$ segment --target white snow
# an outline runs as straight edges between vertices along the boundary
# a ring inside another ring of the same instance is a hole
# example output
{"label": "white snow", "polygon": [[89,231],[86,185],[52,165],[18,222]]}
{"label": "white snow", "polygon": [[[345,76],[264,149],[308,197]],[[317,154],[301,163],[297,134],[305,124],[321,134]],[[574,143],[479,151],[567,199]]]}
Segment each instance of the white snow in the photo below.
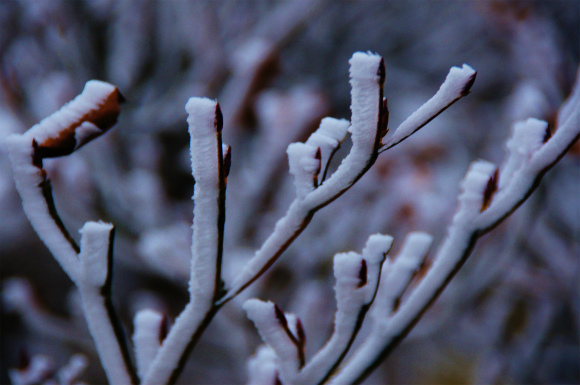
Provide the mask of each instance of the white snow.
{"label": "white snow", "polygon": [[132,337],[135,348],[135,355],[138,373],[140,379],[144,379],[148,369],[159,350],[161,344],[160,337],[161,330],[164,317],[161,313],[150,309],[145,309],[140,311],[135,315],[134,322],[135,331]]}
{"label": "white snow", "polygon": [[293,143],[288,146],[287,151],[289,162],[290,173],[294,176],[294,181],[298,200],[302,198],[315,189],[314,182],[317,170],[320,170],[320,159],[315,158],[318,148],[308,144],[302,143]]}
{"label": "white snow", "polygon": [[293,380],[299,368],[299,364],[297,347],[292,341],[283,327],[280,320],[277,317],[274,303],[270,302],[264,302],[257,299],[249,299],[244,303],[243,307],[247,314],[248,318],[254,322],[262,338],[274,351],[278,359],[278,364],[280,368],[280,377],[283,383],[293,383]]}
{"label": "white snow", "polygon": [[218,241],[219,191],[220,186],[219,165],[222,161],[218,152],[222,145],[216,126],[216,113],[218,106],[216,101],[205,98],[190,98],[185,108],[189,115],[187,119],[191,138],[190,145],[192,172],[195,182],[193,200],[195,201],[193,231],[192,252],[193,258],[191,267],[190,292],[193,300],[203,302],[204,309],[209,309],[213,298],[217,259]]}
{"label": "white snow", "polygon": [[[335,290],[337,305],[333,334],[327,343],[300,372],[296,381],[297,384],[315,384],[319,383],[339,359],[342,353],[347,349],[350,339],[356,331],[356,325],[363,306],[367,305],[372,301],[378,282],[382,263],[392,244],[392,237],[387,235],[375,234],[369,237],[361,255],[355,252],[341,253],[334,256],[334,273],[336,280]],[[366,266],[365,284],[361,286],[361,269],[363,265],[363,260]]]}
{"label": "white snow", "polygon": [[[80,127],[80,133],[76,132],[83,123],[83,117],[93,110],[98,110],[100,107],[112,93],[116,91],[116,87],[103,81],[92,80],[87,82],[82,93],[70,102],[66,104],[58,111],[43,120],[28,130],[24,135],[30,139],[33,138],[40,144],[44,142],[48,139],[53,139],[59,137],[64,129],[71,127],[77,127],[73,133],[79,140],[87,139],[87,133],[95,134],[94,130],[103,131],[95,126],[91,127]],[[76,148],[80,147],[85,142],[77,142]]]}
{"label": "white snow", "polygon": [[457,100],[465,95],[465,88],[472,80],[476,73],[474,69],[465,64],[461,68],[457,67],[452,67],[445,80],[435,95],[424,104],[397,127],[393,135],[380,150],[380,152],[384,151],[396,145],[411,135],[423,126]]}
{"label": "white snow", "polygon": [[320,149],[320,179],[326,172],[330,159],[337,148],[346,137],[350,122],[346,120],[342,119],[341,120],[327,117],[322,120],[319,127],[309,138],[306,143],[308,145]]}
{"label": "white snow", "polygon": [[264,385],[275,384],[278,374],[278,367],[276,355],[272,348],[266,345],[260,345],[257,349],[256,353],[248,361],[248,377],[249,375],[248,385]]}
{"label": "white snow", "polygon": [[81,251],[79,255],[79,259],[81,264],[81,278],[83,284],[87,284],[101,288],[105,283],[109,274],[108,258],[110,245],[111,235],[114,225],[100,222],[87,222],[79,232],[82,234],[81,241]]}
{"label": "white snow", "polygon": [[24,211],[35,231],[70,278],[75,282],[78,278],[80,265],[75,251],[51,216],[48,205],[42,191],[38,186],[46,181],[44,171],[33,165],[33,154],[32,139],[27,135],[14,135],[9,136],[5,142],[11,160],[16,187],[21,197]]}
{"label": "white snow", "polygon": [[394,261],[390,260],[386,262],[382,273],[376,300],[372,310],[372,317],[375,327],[380,327],[385,324],[394,309],[395,301],[400,298],[407,287],[411,279],[423,262],[432,243],[433,237],[428,234],[419,232],[414,232],[407,235],[401,248]]}
{"label": "white snow", "polygon": [[506,146],[508,151],[507,159],[501,169],[499,184],[499,188],[503,188],[511,181],[514,174],[523,164],[527,162],[533,153],[541,147],[549,125],[546,122],[531,118],[524,121],[516,122],[513,127],[512,137],[507,142]]}

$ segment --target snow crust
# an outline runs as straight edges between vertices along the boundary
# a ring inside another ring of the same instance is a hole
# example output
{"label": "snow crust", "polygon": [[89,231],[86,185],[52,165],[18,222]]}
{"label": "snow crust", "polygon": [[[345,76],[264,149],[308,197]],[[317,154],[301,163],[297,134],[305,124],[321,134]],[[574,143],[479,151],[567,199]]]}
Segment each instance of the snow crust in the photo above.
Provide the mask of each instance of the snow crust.
{"label": "snow crust", "polygon": [[288,146],[287,150],[289,162],[290,173],[294,176],[294,181],[298,200],[304,198],[309,192],[313,191],[315,187],[314,183],[316,174],[320,168],[321,160],[315,158],[318,148],[308,144],[302,143],[293,143]]}
{"label": "snow crust", "polygon": [[475,70],[465,63],[461,68],[452,66],[445,80],[435,95],[425,103],[398,126],[393,135],[381,149],[383,151],[399,143],[423,126],[445,109],[468,92],[466,89],[473,80],[476,74]]}
{"label": "snow crust", "polygon": [[46,182],[44,171],[33,165],[33,155],[34,151],[30,134],[19,135],[14,134],[7,137],[5,143],[11,161],[16,187],[21,197],[24,211],[35,231],[67,274],[73,281],[77,281],[80,273],[80,266],[76,252],[68,241],[52,218],[41,188],[39,186]]}
{"label": "snow crust", "polygon": [[193,231],[191,276],[189,288],[192,297],[197,301],[203,301],[205,307],[209,308],[213,297],[216,269],[217,253],[219,240],[218,228],[219,206],[218,208],[220,182],[219,165],[222,161],[221,156],[218,152],[222,145],[216,125],[218,105],[216,101],[205,98],[190,98],[185,107],[188,114],[187,121],[189,125],[192,174],[195,180],[193,200],[195,201]]}
{"label": "snow crust", "polygon": [[262,338],[274,351],[278,359],[278,364],[280,368],[280,376],[283,383],[293,383],[293,380],[299,368],[297,349],[296,345],[291,341],[287,333],[282,326],[281,322],[277,317],[274,303],[270,302],[264,302],[257,299],[249,299],[244,303],[243,308],[246,312],[249,319],[253,321],[257,328]]}
{"label": "snow crust", "polygon": [[160,338],[160,334],[162,327],[164,317],[160,313],[150,309],[145,309],[140,311],[135,315],[134,322],[135,330],[132,337],[135,348],[135,355],[139,378],[144,379],[150,365],[158,352],[161,344]]}
{"label": "snow crust", "polygon": [[[61,134],[63,129],[78,125],[88,113],[99,108],[112,93],[116,91],[116,87],[106,82],[96,80],[92,80],[87,82],[81,94],[71,101],[63,106],[60,110],[51,115],[29,129],[24,135],[29,139],[34,138],[38,143],[42,143],[49,139],[58,138]],[[103,131],[91,123],[85,121],[86,125],[81,124],[75,130],[74,135],[77,140],[75,148],[79,147],[96,134]]]}
{"label": "snow crust", "polygon": [[512,178],[515,172],[526,162],[531,158],[532,154],[542,146],[548,127],[547,122],[532,118],[515,123],[513,127],[513,132],[511,138],[507,141],[506,145],[508,152],[508,156],[506,161],[502,167],[499,182],[499,188],[504,188]]}
{"label": "snow crust", "polygon": [[278,367],[276,355],[272,348],[266,345],[260,345],[257,349],[256,353],[248,361],[248,377],[249,375],[248,385],[256,385],[275,384],[278,376]]}
{"label": "snow crust", "polygon": [[81,251],[79,255],[79,259],[81,263],[81,278],[84,284],[89,284],[96,287],[103,287],[109,274],[109,263],[108,259],[110,244],[111,233],[115,227],[111,224],[99,222],[87,222],[79,232],[82,234],[81,241]]}

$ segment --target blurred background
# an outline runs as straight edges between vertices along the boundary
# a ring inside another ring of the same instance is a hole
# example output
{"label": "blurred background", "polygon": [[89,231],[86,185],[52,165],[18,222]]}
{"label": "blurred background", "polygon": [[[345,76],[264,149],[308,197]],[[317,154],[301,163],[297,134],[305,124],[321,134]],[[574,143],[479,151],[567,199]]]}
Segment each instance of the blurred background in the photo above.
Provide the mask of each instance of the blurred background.
{"label": "blurred background", "polygon": [[[479,72],[471,93],[410,139],[380,156],[376,164],[351,190],[316,215],[310,225],[270,271],[218,315],[194,351],[179,383],[188,384],[240,384],[247,381],[246,363],[261,340],[239,305],[255,295],[301,317],[307,334],[307,357],[318,351],[332,331],[334,308],[332,257],[337,252],[362,249],[369,234],[380,232],[395,236],[394,253],[409,231],[427,231],[440,241],[453,214],[460,181],[472,160],[481,158],[501,164],[513,122],[533,116],[554,123],[558,108],[571,90],[580,58],[580,3],[573,0],[531,1],[271,1],[1,0],[0,5],[0,140],[11,133],[24,131],[80,93],[86,81],[97,78],[115,84],[127,99],[116,128],[70,157],[46,161],[59,211],[74,236],[86,220],[108,220],[116,225],[114,300],[130,335],[134,312],[149,306],[175,318],[186,302],[193,202],[185,104],[190,96],[217,97],[224,115],[224,142],[232,146],[232,166],[228,180],[224,275],[227,282],[262,243],[295,196],[285,151],[288,143],[305,140],[324,116],[350,119],[349,57],[356,51],[374,51],[385,57],[387,95],[392,129],[435,93],[451,67],[467,63]],[[544,179],[530,199],[505,222],[479,242],[470,260],[411,334],[366,383],[377,384],[580,384],[580,148],[577,144]],[[51,357],[46,367],[61,368],[76,352],[88,356],[89,366],[81,378],[87,384],[107,382],[84,322],[78,296],[69,280],[34,233],[22,211],[5,152],[0,153],[1,383],[8,383],[8,369],[24,366],[29,358],[41,353]]]}

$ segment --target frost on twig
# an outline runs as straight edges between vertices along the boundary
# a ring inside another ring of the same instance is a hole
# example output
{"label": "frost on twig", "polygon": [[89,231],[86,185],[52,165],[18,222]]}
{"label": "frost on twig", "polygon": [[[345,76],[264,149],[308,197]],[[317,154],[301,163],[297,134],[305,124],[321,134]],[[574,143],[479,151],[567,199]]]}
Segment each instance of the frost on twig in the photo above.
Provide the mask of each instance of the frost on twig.
{"label": "frost on twig", "polygon": [[498,224],[519,206],[533,191],[546,171],[558,161],[580,136],[580,105],[578,101],[579,79],[569,100],[562,109],[566,114],[566,118],[560,120],[555,132],[551,137],[547,132],[547,123],[534,119],[530,119],[515,124],[512,136],[507,145],[508,154],[503,166],[498,169],[491,163],[480,160],[471,165],[461,185],[461,193],[458,198],[459,204],[446,237],[438,249],[429,270],[392,316],[375,323],[373,338],[367,338],[349,361],[345,364],[330,382],[334,384],[350,384],[360,382],[393,350],[415,325],[425,311],[434,301],[467,259],[478,238]]}
{"label": "frost on twig", "polygon": [[458,100],[469,93],[477,74],[470,66],[464,64],[462,68],[456,67],[452,67],[444,82],[441,86],[437,93],[397,127],[393,135],[381,148],[378,152],[382,152],[396,145],[417,131]]}
{"label": "frost on twig", "polygon": [[[195,180],[194,195],[194,216],[192,250],[192,259],[189,284],[190,300],[173,325],[147,370],[142,369],[142,384],[154,384],[170,382],[177,376],[182,368],[184,358],[195,343],[217,310],[213,303],[221,296],[221,266],[223,247],[223,234],[225,218],[225,190],[231,155],[230,148],[222,143],[221,134],[223,121],[221,112],[217,102],[204,98],[191,98],[186,105],[191,139],[190,144],[193,176]],[[138,351],[137,355],[146,355]]]}
{"label": "frost on twig", "polygon": [[79,249],[59,218],[53,201],[50,182],[42,165],[42,159],[47,158],[68,155],[83,145],[105,132],[115,124],[120,110],[119,104],[124,100],[115,86],[99,81],[89,81],[80,95],[60,110],[37,124],[21,135],[11,135],[5,140],[12,164],[17,189],[22,198],[24,210],[34,229],[59,263],[73,281],[78,279],[80,266],[76,255]]}
{"label": "frost on twig", "polygon": [[50,357],[41,354],[37,354],[21,363],[22,367],[15,369],[11,369],[8,374],[12,384],[17,385],[51,384],[60,385],[78,385],[82,384],[78,380],[88,365],[87,359],[84,355],[80,354],[73,355],[70,359],[68,363],[56,371],[55,364]]}
{"label": "frost on twig", "polygon": [[[265,272],[308,224],[315,212],[337,198],[352,186],[372,166],[380,152],[387,149],[381,142],[387,132],[388,110],[386,101],[383,97],[383,85],[385,77],[385,69],[383,59],[377,54],[356,52],[350,60],[352,114],[350,127],[345,120],[323,119],[319,129],[303,144],[291,144],[288,149],[291,172],[294,176],[297,196],[284,217],[278,221],[273,232],[254,256],[234,280],[228,292],[220,302],[224,303],[238,294]],[[425,125],[455,101],[467,94],[475,78],[475,71],[468,66],[461,68],[453,68],[438,93],[405,122],[393,137],[397,143]],[[328,163],[340,143],[344,138],[346,129],[351,135],[352,147],[348,155],[344,158],[335,172],[327,178]]]}
{"label": "frost on twig", "polygon": [[304,333],[300,322],[296,317],[283,314],[275,304],[254,299],[246,301],[244,307],[249,317],[256,325],[263,339],[275,352],[282,382],[289,384],[317,384],[326,380],[338,366],[350,348],[375,297],[383,262],[392,244],[392,237],[384,235],[377,234],[370,237],[361,255],[354,252],[336,254],[334,261],[334,269],[336,280],[335,288],[337,304],[337,309],[333,334],[325,346],[305,366],[304,357]]}
{"label": "frost on twig", "polygon": [[248,385],[253,385],[276,384],[280,382],[278,364],[276,358],[276,354],[269,345],[262,345],[257,348],[255,355],[250,358],[248,362]]}
{"label": "frost on twig", "polygon": [[135,347],[137,371],[140,378],[144,378],[149,366],[153,361],[157,353],[166,334],[167,320],[163,315],[155,311],[148,309],[144,309],[136,314],[134,322],[135,330],[133,336],[133,342]]}
{"label": "frost on twig", "polygon": [[[305,228],[316,211],[335,200],[361,178],[376,160],[388,129],[388,107],[383,95],[385,68],[381,56],[357,52],[350,61],[352,112],[351,121],[323,118],[318,130],[304,143],[295,143],[288,147],[290,170],[295,179],[296,197],[285,216],[278,221],[272,234],[234,280],[229,290],[225,292],[221,278],[225,214],[225,191],[232,150],[221,141],[222,117],[218,102],[192,97],[186,105],[191,138],[192,173],[195,180],[192,255],[189,284],[190,300],[165,338],[159,332],[160,316],[141,312],[136,319],[135,349],[142,384],[173,383],[182,369],[187,356],[217,311],[263,274]],[[24,134],[10,137],[7,141],[18,189],[23,199],[25,211],[38,234],[80,290],[88,323],[110,381],[116,383],[137,383],[137,376],[131,365],[123,335],[111,305],[110,292],[113,225],[88,221],[82,231],[81,247],[77,246],[59,218],[42,163],[43,158],[67,155],[107,130],[116,122],[122,97],[116,88],[104,82],[88,82],[83,93],[71,103]],[[345,357],[375,296],[383,260],[391,241],[388,237],[372,236],[362,254],[343,254],[336,258],[337,295],[338,307],[334,333],[328,345],[305,367],[304,334],[296,317],[284,314],[273,305],[250,301],[248,309],[258,324],[263,323],[262,329],[271,327],[277,333],[265,333],[275,346],[276,353],[294,351],[280,367],[280,376],[303,382],[326,380]],[[453,69],[439,92],[393,135],[397,143],[421,127],[456,100],[465,95],[474,79],[474,71],[466,67],[460,70]],[[328,164],[348,132],[351,136],[352,147],[335,172],[327,178]],[[271,318],[277,319],[276,329]]]}

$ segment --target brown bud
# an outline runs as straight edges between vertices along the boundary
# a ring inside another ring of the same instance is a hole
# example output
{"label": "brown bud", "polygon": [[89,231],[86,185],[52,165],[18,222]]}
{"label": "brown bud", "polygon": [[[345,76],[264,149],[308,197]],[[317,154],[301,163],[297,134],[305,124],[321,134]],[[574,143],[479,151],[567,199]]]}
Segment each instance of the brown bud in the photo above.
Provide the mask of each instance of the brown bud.
{"label": "brown bud", "polygon": [[229,174],[231,166],[231,146],[228,146],[225,153],[223,155],[223,169],[224,177],[227,178]]}
{"label": "brown bud", "polygon": [[483,200],[481,210],[481,212],[487,209],[490,205],[494,195],[497,190],[497,186],[499,173],[499,169],[496,169],[492,176],[489,179],[485,190],[483,196]]}
{"label": "brown bud", "polygon": [[470,78],[463,88],[460,94],[462,98],[464,96],[465,96],[470,93],[471,87],[472,87],[474,83],[476,78],[477,72],[475,72]]}
{"label": "brown bud", "polygon": [[282,325],[284,329],[288,329],[287,319],[286,318],[282,310],[275,304],[275,313],[276,317],[279,321],[281,325]]}
{"label": "brown bud", "polygon": [[365,260],[363,258],[362,262],[358,277],[359,279],[359,283],[357,287],[358,288],[360,288],[366,285],[367,283],[367,265]]}
{"label": "brown bud", "polygon": [[302,348],[305,346],[306,340],[306,335],[301,320],[298,318],[296,318],[296,322],[297,338],[299,343]]}
{"label": "brown bud", "polygon": [[[120,105],[125,99],[116,87],[101,103],[94,108],[87,111],[77,120],[66,127],[62,127],[57,136],[49,137],[42,141],[36,144],[34,157],[39,159],[46,158],[63,156],[68,155],[93,139],[103,134],[116,124],[120,111]],[[83,123],[90,123],[98,129],[93,131],[88,130],[84,130],[82,135],[77,135],[77,131]]]}
{"label": "brown bud", "polygon": [[216,103],[215,118],[214,123],[215,129],[216,127],[217,132],[221,132],[223,128],[223,117],[219,103]]}

